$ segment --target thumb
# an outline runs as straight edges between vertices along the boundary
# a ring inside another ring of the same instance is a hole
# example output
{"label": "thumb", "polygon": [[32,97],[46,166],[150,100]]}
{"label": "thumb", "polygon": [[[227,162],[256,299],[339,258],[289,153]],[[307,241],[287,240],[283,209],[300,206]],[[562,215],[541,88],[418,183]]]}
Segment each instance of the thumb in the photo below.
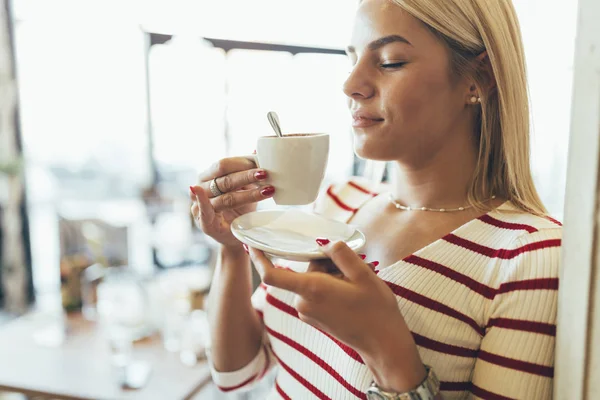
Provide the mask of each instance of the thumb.
{"label": "thumb", "polygon": [[342,273],[351,281],[359,281],[372,274],[372,269],[363,261],[361,257],[357,254],[343,241],[332,242],[325,238],[319,238],[316,240],[324,254],[328,256]]}

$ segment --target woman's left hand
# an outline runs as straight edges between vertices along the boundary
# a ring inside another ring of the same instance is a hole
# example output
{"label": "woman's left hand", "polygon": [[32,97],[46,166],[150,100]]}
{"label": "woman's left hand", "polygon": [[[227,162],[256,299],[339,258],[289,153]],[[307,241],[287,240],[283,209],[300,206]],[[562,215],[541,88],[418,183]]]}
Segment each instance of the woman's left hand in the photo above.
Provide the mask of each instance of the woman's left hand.
{"label": "woman's left hand", "polygon": [[[377,382],[380,386],[398,391],[409,390],[417,386],[424,378],[426,374],[413,338],[400,311],[394,294],[384,281],[377,277],[369,265],[343,242],[325,244],[322,249],[330,260],[310,263],[309,270],[305,273],[299,273],[275,267],[261,251],[250,249],[250,254],[264,284],[297,293],[295,307],[301,320],[331,335],[356,350],[373,373]],[[326,273],[332,267],[327,262],[335,264],[342,276]]]}

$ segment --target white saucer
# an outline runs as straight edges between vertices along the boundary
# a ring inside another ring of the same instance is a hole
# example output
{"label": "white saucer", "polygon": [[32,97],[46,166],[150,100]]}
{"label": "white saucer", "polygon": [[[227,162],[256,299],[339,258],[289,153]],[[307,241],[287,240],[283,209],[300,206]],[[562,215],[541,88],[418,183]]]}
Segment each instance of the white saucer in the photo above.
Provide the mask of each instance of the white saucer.
{"label": "white saucer", "polygon": [[316,238],[326,238],[332,241],[344,241],[353,251],[358,252],[365,245],[366,241],[364,234],[353,226],[317,215],[294,209],[285,210],[262,210],[246,214],[235,219],[231,224],[231,231],[236,238],[249,246],[263,251],[269,255],[293,261],[307,261],[326,258],[316,242]]}

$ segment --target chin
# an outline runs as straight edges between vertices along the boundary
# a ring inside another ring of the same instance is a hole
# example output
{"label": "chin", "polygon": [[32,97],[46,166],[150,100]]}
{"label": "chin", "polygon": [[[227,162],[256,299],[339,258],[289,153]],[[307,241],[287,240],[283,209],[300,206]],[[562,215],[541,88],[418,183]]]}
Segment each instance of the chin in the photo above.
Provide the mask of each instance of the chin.
{"label": "chin", "polygon": [[393,161],[397,159],[397,155],[390,146],[383,145],[382,143],[374,143],[370,140],[362,141],[355,137],[354,151],[357,156],[362,159],[378,161]]}

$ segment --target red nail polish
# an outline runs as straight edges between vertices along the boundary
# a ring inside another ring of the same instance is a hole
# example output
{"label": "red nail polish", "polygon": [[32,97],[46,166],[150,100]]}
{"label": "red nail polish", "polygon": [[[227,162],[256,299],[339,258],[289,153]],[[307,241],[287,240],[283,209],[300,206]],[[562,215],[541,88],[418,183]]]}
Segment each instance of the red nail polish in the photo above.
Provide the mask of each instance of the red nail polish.
{"label": "red nail polish", "polygon": [[375,267],[377,267],[380,263],[377,261],[373,261],[371,264]]}
{"label": "red nail polish", "polygon": [[269,186],[262,189],[260,193],[265,197],[269,197],[273,195],[275,191],[275,188],[271,186]]}
{"label": "red nail polish", "polygon": [[242,244],[244,249],[247,254],[249,254],[249,249],[247,245],[246,244]]}
{"label": "red nail polish", "polygon": [[190,189],[191,193],[195,195],[194,189],[193,186],[190,186]]}
{"label": "red nail polish", "polygon": [[257,152],[255,149],[252,154],[257,154]]}
{"label": "red nail polish", "polygon": [[330,243],[330,240],[329,240],[325,238],[317,238],[316,241],[319,246],[325,246]]}
{"label": "red nail polish", "polygon": [[364,254],[359,254],[359,257],[363,260],[367,259],[366,258],[366,255]]}
{"label": "red nail polish", "polygon": [[267,177],[267,172],[263,170],[259,171],[257,171],[254,175],[254,177],[258,180],[265,180]]}

